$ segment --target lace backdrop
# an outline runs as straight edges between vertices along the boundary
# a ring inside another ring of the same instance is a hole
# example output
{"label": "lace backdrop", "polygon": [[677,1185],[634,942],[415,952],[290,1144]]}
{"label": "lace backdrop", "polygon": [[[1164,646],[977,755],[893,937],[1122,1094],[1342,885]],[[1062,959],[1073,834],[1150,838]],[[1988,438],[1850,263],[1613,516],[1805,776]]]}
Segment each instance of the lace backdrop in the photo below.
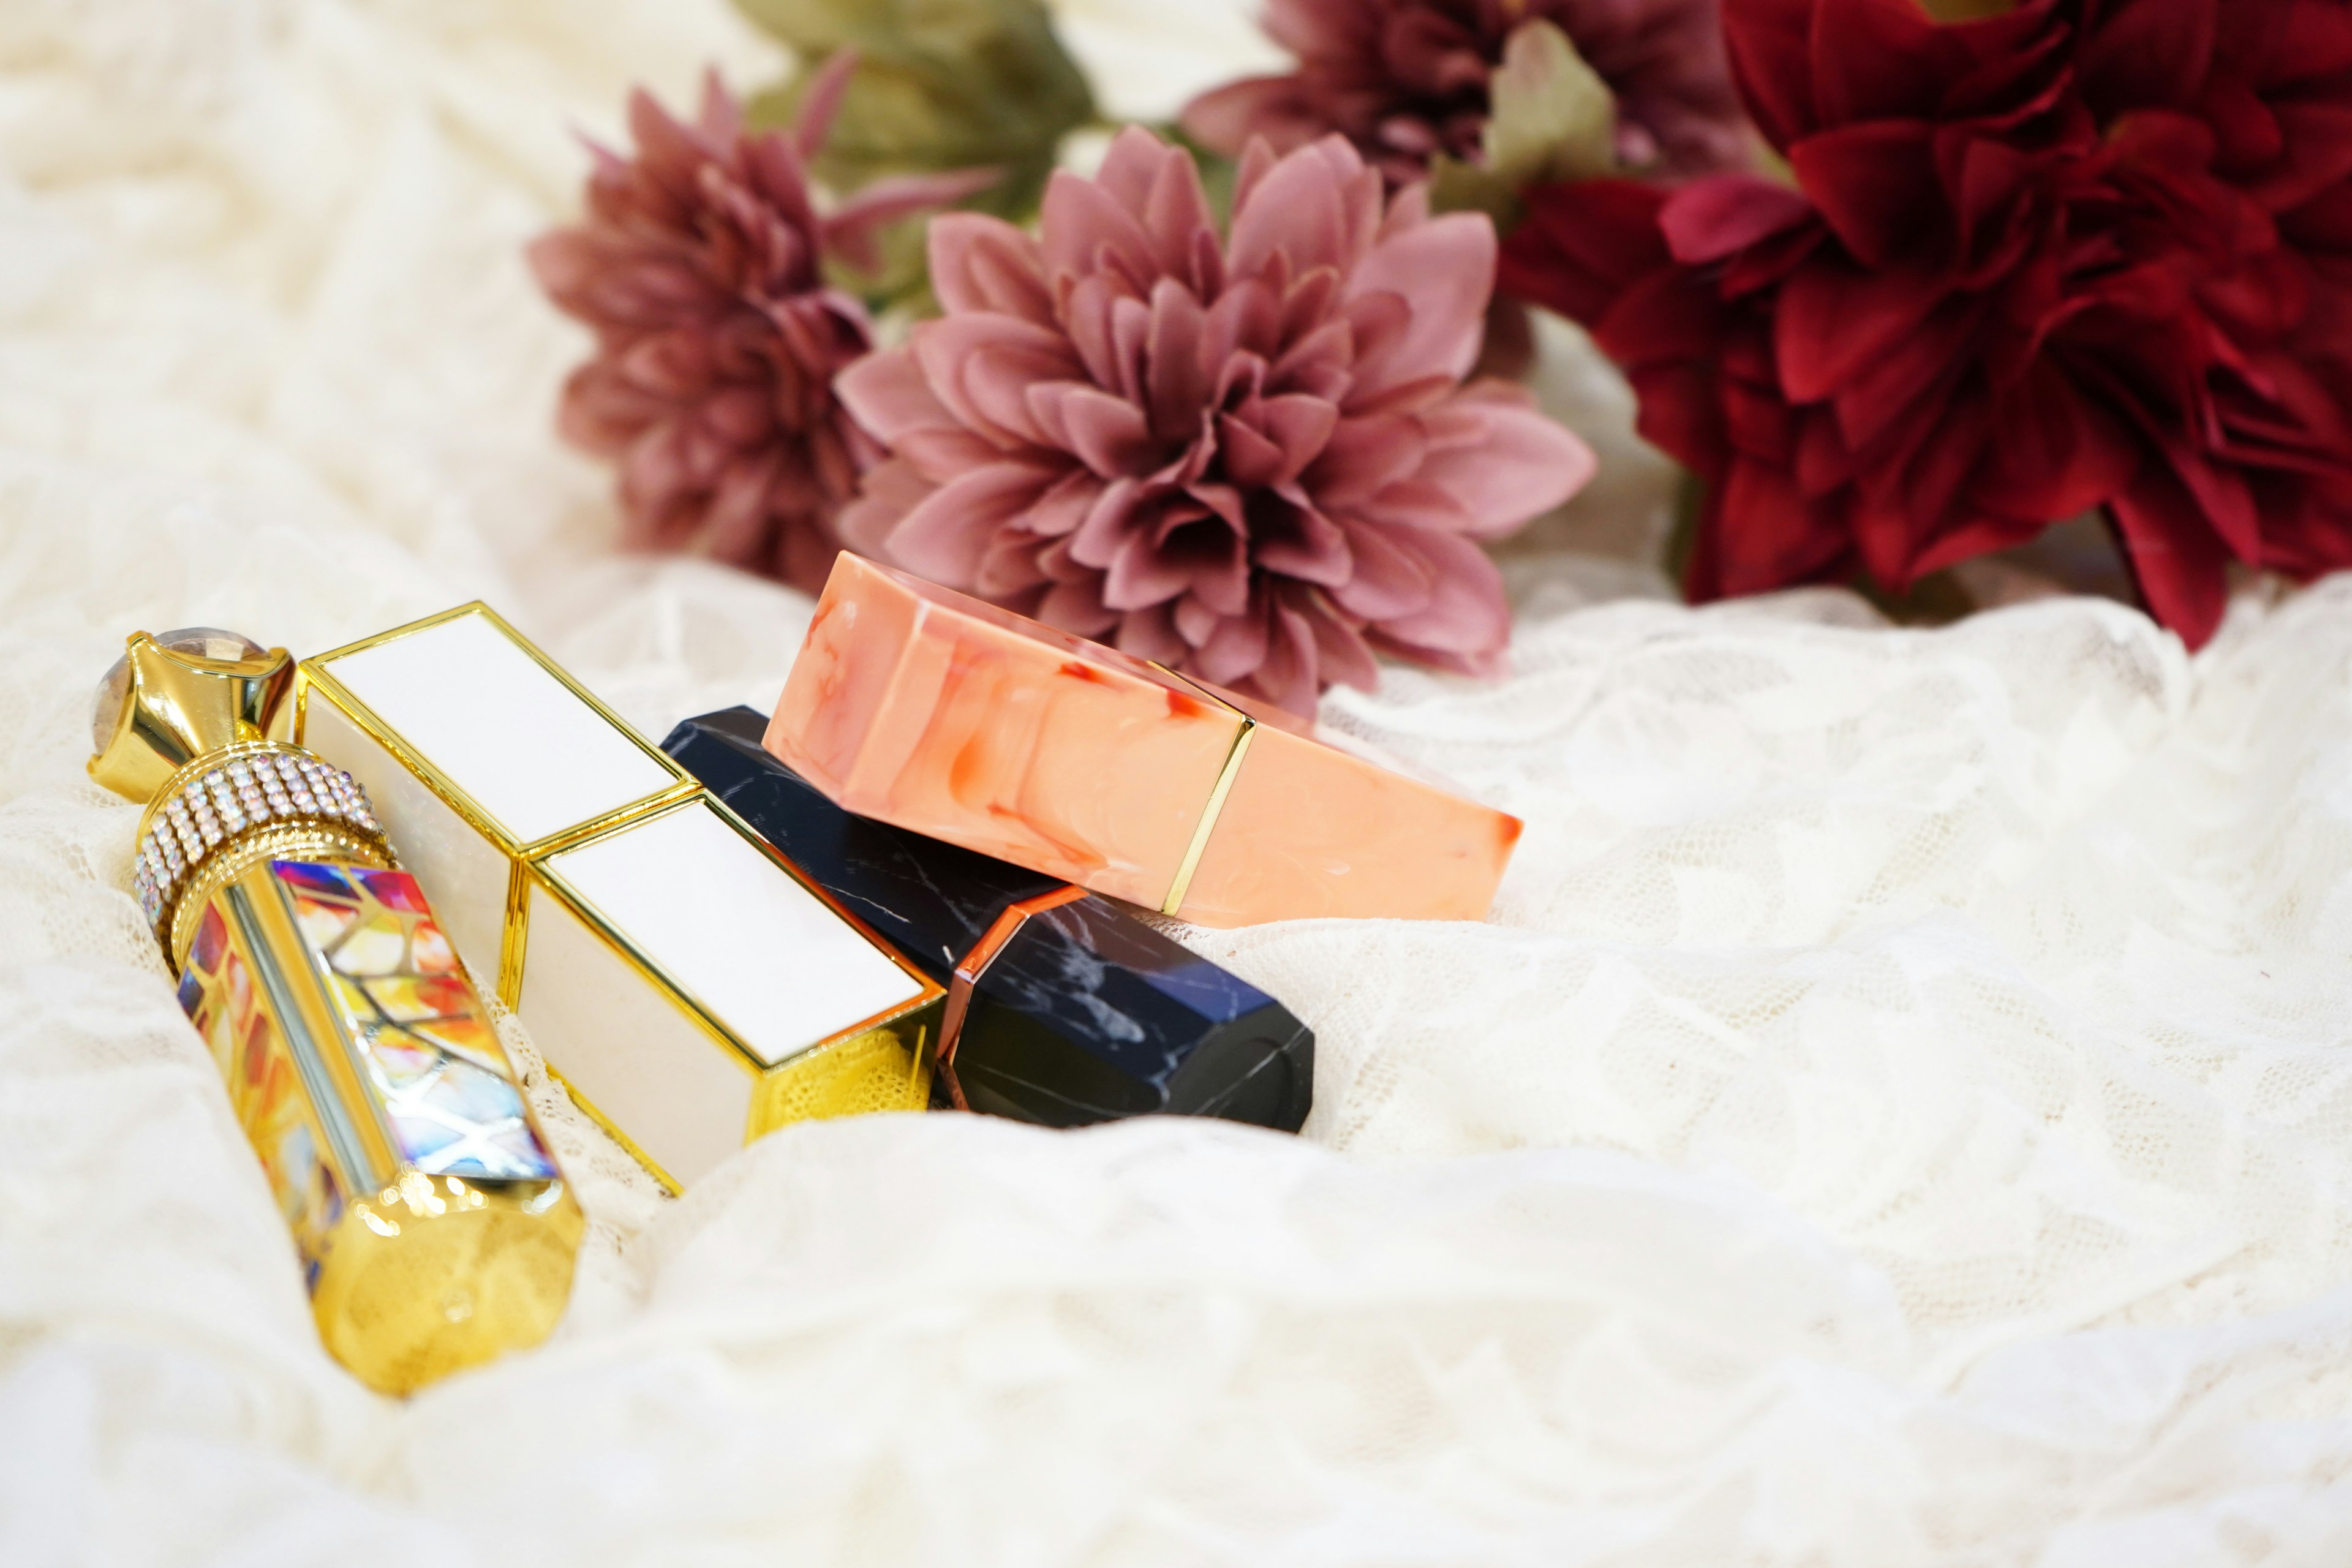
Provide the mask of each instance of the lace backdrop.
{"label": "lace backdrop", "polygon": [[[644,728],[780,689],[808,602],[702,563],[611,559],[607,480],[549,434],[554,387],[583,343],[532,292],[518,247],[575,199],[579,127],[609,136],[631,79],[681,100],[706,58],[749,84],[781,64],[717,3],[25,1],[0,17],[0,602],[13,657],[0,693],[0,1562],[107,1563],[1936,1564],[2343,1563],[2352,1543],[2352,583],[2241,601],[2198,660],[2123,607],[2051,601],[1931,632],[1892,631],[1840,593],[1684,611],[1636,564],[1662,520],[1664,470],[1628,442],[1623,393],[1556,333],[1546,383],[1617,467],[1514,560],[1517,678],[1491,689],[1393,669],[1381,696],[1335,695],[1326,718],[1453,775],[1530,824],[1491,926],[1305,923],[1184,938],[1283,997],[1319,1032],[1318,1107],[1302,1139],[1172,1121],[1057,1134],[973,1118],[895,1116],[788,1130],[672,1205],[541,1082],[538,1097],[595,1222],[572,1314],[553,1343],[396,1405],[362,1393],[319,1351],[280,1221],[123,887],[137,811],[86,781],[88,694],[128,629],[217,622],[308,652],[477,595],[492,598]],[[1252,62],[1233,7],[1070,0],[1074,36],[1137,113]]]}

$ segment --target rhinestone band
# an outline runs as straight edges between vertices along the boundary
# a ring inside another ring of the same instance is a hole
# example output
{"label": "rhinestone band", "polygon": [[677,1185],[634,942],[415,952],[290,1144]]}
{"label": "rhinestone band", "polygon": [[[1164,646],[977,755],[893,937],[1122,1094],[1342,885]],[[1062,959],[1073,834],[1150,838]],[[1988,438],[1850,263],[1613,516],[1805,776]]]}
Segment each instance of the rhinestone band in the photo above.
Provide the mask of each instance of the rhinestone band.
{"label": "rhinestone band", "polygon": [[133,861],[133,891],[149,923],[160,930],[176,895],[214,852],[249,829],[303,820],[341,822],[378,838],[383,834],[363,790],[350,774],[306,756],[273,752],[246,753],[184,782],[154,815]]}

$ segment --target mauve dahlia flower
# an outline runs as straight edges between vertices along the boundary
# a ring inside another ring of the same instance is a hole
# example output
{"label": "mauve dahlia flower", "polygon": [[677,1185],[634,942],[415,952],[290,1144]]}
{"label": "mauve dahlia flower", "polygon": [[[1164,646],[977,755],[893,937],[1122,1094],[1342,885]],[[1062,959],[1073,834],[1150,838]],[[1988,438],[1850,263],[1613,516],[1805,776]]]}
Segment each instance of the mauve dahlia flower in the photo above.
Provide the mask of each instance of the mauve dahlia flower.
{"label": "mauve dahlia flower", "polygon": [[1727,66],[1716,0],[1269,0],[1264,25],[1272,37],[1299,58],[1295,73],[1239,81],[1201,96],[1184,110],[1183,126],[1201,143],[1233,156],[1255,135],[1284,153],[1332,132],[1348,137],[1395,185],[1419,179],[1437,154],[1475,161],[1489,109],[1488,84],[1512,31],[1531,21],[1556,25],[1617,99],[1620,160],[1633,173],[1678,178],[1745,163],[1745,125]]}
{"label": "mauve dahlia flower", "polygon": [[822,142],[855,58],[842,54],[813,85],[793,134],[745,134],[737,104],[712,74],[696,123],[680,123],[641,89],[629,101],[634,159],[594,147],[586,221],[535,240],[528,257],[541,284],[561,309],[595,329],[598,353],[565,385],[559,428],[574,446],[619,459],[625,544],[673,550],[698,544],[713,556],[815,591],[839,546],[833,521],[879,450],[844,412],[832,391],[835,374],[872,347],[867,316],[856,300],[824,284],[820,265],[829,252],[864,264],[878,225],[969,193],[987,174],[880,182],[827,217],[814,203],[803,162]]}
{"label": "mauve dahlia flower", "polygon": [[1191,157],[1129,128],[1093,181],[1057,174],[1045,197],[1040,240],[994,219],[957,214],[930,226],[932,281],[948,314],[843,375],[843,399],[894,450],[842,523],[851,544],[1082,635],[1302,711],[1325,683],[1373,684],[1375,648],[1460,672],[1498,671],[1509,623],[1497,571],[1478,546],[1568,498],[1591,473],[1591,454],[1515,387],[1460,382],[1478,353],[1496,247],[1490,220],[1477,214],[1429,218],[1418,190],[1384,203],[1380,175],[1337,137],[1276,161],[1261,142],[1242,160],[1230,242],[1222,245]]}

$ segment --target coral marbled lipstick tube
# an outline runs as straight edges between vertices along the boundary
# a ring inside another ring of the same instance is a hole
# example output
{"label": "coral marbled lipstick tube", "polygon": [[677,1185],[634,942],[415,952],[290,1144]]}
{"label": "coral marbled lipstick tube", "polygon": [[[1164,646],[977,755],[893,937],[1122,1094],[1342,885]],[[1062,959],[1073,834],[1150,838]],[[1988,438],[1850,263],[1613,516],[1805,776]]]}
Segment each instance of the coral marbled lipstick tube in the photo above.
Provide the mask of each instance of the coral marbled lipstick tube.
{"label": "coral marbled lipstick tube", "polygon": [[291,659],[232,633],[200,628],[132,638],[99,691],[90,774],[102,785],[144,804],[133,888],[179,981],[179,1000],[207,1043],[292,1234],[326,1348],[371,1387],[397,1394],[545,1337],[563,1311],[583,1219],[526,1105],[481,997],[351,777],[269,733],[293,682]]}

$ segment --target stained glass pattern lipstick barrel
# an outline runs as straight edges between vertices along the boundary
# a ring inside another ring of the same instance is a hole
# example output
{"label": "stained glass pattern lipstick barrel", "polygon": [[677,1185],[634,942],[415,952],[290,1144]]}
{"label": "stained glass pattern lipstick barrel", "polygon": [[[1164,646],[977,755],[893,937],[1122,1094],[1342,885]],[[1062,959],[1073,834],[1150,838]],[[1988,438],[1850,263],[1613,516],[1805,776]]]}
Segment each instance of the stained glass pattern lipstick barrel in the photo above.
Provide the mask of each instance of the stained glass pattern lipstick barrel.
{"label": "stained glass pattern lipstick barrel", "polygon": [[179,999],[209,1047],[290,1230],[326,1347],[369,1385],[395,1394],[546,1337],[566,1302],[583,1219],[522,1098],[482,1001],[414,878],[401,868],[361,787],[301,748],[268,738],[292,684],[292,661],[233,634],[201,629],[135,637],[100,690],[90,773],[110,790],[147,803],[132,872],[132,889],[179,979]]}

